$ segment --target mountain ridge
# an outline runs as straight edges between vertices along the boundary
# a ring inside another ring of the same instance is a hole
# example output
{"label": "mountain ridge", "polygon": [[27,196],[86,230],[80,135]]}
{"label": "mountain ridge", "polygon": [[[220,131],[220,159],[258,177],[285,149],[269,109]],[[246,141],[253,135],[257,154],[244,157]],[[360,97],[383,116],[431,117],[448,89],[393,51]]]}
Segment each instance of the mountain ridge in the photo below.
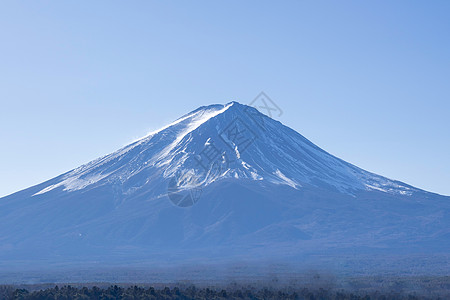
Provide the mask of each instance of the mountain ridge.
{"label": "mountain ridge", "polygon": [[[185,136],[196,130],[211,119],[219,116],[230,108],[235,108],[243,110],[250,108],[242,105],[237,102],[231,102],[224,105],[213,105],[201,107],[185,115],[166,126],[161,128],[111,154],[100,158],[82,166],[81,168],[95,162],[114,154],[120,155],[121,152],[129,150],[151,139],[156,135],[162,132],[172,130],[172,128],[189,119],[194,119],[181,134],[179,134],[173,142],[161,152],[156,154],[156,159],[162,159],[168,156],[169,152],[181,142]],[[324,153],[327,156],[349,165],[355,168],[361,169],[338,158],[321,149],[302,136],[300,135],[303,140],[306,144],[314,149]],[[381,177],[386,181],[400,183],[407,189],[419,190],[420,190],[409,185],[380,176]],[[279,170],[273,170],[276,172],[278,171],[278,177],[286,179],[286,176]],[[373,186],[366,183],[366,187],[374,189],[383,189],[379,186]],[[372,175],[379,176],[373,173],[363,170],[366,177]],[[285,181],[289,182],[291,186],[295,186],[295,183],[289,178]],[[167,160],[163,162],[159,162],[159,166],[163,166],[168,163]],[[278,123],[286,129],[296,133],[296,132],[280,123]],[[71,190],[71,182],[66,183],[68,189]],[[49,191],[44,189],[36,194],[43,193]],[[97,181],[94,177],[91,181]],[[199,112],[201,116],[196,116]],[[403,190],[406,194],[408,190]],[[213,112],[208,113],[211,109]],[[229,154],[230,150],[225,153]],[[77,169],[68,172],[73,172]],[[108,176],[107,174],[103,176]]]}
{"label": "mountain ridge", "polygon": [[[301,257],[315,253],[336,257],[340,253],[355,253],[359,255],[389,251],[404,255],[430,252],[441,255],[449,245],[450,197],[434,194],[364,170],[326,152],[292,129],[246,105],[231,102],[224,105],[203,106],[183,116],[171,123],[118,150],[40,184],[0,199],[0,258],[7,262],[34,259],[62,262],[100,260],[104,262],[150,260],[154,257],[177,257],[179,261],[203,258],[228,259],[235,257]],[[448,259],[444,256],[440,264],[448,266]]]}

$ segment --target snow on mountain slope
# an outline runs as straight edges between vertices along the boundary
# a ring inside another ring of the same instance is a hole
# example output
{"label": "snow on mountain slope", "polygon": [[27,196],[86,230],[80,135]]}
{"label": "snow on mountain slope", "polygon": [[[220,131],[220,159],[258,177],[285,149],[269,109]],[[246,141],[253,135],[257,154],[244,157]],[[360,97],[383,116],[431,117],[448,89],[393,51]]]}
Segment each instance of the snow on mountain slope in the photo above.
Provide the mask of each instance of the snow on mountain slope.
{"label": "snow on mountain slope", "polygon": [[[33,195],[41,195],[61,186],[67,192],[83,189],[95,184],[122,183],[149,169],[160,170],[164,178],[174,176],[176,172],[189,170],[199,177],[199,184],[206,185],[223,178],[246,178],[254,180],[265,180],[279,184],[285,184],[297,189],[304,184],[321,185],[326,184],[346,193],[363,189],[410,195],[417,190],[409,186],[365,171],[343,161],[325,152],[294,131],[263,115],[253,108],[233,102],[223,106],[215,105],[201,108],[156,131],[116,152],[73,170],[64,176],[61,181],[46,187]],[[203,154],[208,151],[216,157],[213,161]],[[242,134],[242,141],[232,141],[228,136],[238,139],[238,134]],[[202,164],[201,159],[206,159]]]}
{"label": "snow on mountain slope", "polygon": [[35,261],[61,261],[88,260],[123,261],[156,259],[170,254],[183,259],[213,256],[250,256],[255,257],[296,255],[321,251],[330,255],[346,252],[391,251],[397,253],[430,251],[437,254],[450,246],[450,213],[449,198],[424,191],[405,184],[363,170],[324,151],[293,130],[262,114],[252,107],[233,102],[224,105],[213,105],[201,107],[170,124],[114,152],[41,184],[0,199],[0,257],[4,262],[27,259]]}

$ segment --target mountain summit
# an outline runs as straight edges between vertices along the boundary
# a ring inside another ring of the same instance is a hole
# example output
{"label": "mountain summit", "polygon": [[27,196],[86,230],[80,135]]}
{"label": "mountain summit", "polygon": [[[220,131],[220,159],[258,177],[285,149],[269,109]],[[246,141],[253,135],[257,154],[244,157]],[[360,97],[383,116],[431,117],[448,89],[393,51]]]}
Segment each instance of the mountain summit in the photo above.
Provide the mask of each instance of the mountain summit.
{"label": "mountain summit", "polygon": [[200,108],[114,153],[82,166],[64,175],[32,196],[42,195],[54,190],[72,191],[83,190],[110,184],[120,188],[124,196],[141,191],[149,194],[148,199],[164,195],[164,189],[156,193],[157,187],[161,187],[160,180],[180,176],[186,179],[185,173],[189,174],[189,179],[178,183],[180,189],[192,187],[204,187],[222,179],[233,178],[287,185],[298,190],[304,185],[330,188],[349,194],[363,190],[375,190],[393,194],[411,195],[419,190],[405,184],[387,179],[365,171],[341,160],[320,149],[298,133],[261,113],[252,107],[233,102],[224,105],[213,105]]}
{"label": "mountain summit", "polygon": [[405,255],[427,252],[442,253],[449,247],[449,198],[421,190],[400,182],[365,171],[324,151],[295,131],[261,113],[254,107],[232,102],[225,105],[213,105],[201,107],[123,148],[41,184],[0,199],[0,260],[8,261],[45,259],[49,261],[131,261],[173,257],[183,260],[210,257],[231,258],[299,257],[320,253],[332,257],[340,253],[380,253],[384,251]]}

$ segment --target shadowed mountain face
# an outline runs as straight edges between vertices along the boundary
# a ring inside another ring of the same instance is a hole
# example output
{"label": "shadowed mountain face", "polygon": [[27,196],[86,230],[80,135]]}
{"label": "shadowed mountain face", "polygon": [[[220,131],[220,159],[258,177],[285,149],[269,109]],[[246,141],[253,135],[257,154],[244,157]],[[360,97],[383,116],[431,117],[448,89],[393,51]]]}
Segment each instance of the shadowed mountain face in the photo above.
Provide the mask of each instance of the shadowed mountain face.
{"label": "shadowed mountain face", "polygon": [[[119,262],[171,260],[190,261],[201,258],[232,259],[302,258],[308,255],[322,254],[331,257],[342,255],[394,254],[403,256],[446,253],[450,247],[450,198],[431,193],[363,170],[327,153],[293,130],[247,106],[234,102],[227,104],[202,107],[182,117],[171,124],[119,150],[41,184],[0,199],[0,259],[5,264],[21,260],[56,262],[89,261]],[[446,265],[449,261],[446,257],[439,263]]]}

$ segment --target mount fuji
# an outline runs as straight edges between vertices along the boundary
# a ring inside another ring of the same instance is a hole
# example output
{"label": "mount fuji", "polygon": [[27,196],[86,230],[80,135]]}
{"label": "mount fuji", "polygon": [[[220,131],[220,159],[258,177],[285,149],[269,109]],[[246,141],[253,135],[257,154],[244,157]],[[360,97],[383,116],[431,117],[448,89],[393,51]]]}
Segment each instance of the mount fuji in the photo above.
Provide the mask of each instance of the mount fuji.
{"label": "mount fuji", "polygon": [[[213,105],[201,107],[113,153],[95,160],[50,180],[0,199],[0,265],[4,267],[29,264],[111,262],[126,264],[147,261],[162,262],[173,261],[186,262],[272,259],[302,262],[313,256],[334,263],[343,257],[358,257],[378,266],[390,257],[404,265],[393,267],[399,270],[415,268],[422,271],[449,269],[450,229],[450,198],[422,190],[401,182],[371,173],[329,154],[292,129],[261,113],[254,107],[232,102],[225,105]],[[432,264],[418,258],[425,256],[437,263]]]}

